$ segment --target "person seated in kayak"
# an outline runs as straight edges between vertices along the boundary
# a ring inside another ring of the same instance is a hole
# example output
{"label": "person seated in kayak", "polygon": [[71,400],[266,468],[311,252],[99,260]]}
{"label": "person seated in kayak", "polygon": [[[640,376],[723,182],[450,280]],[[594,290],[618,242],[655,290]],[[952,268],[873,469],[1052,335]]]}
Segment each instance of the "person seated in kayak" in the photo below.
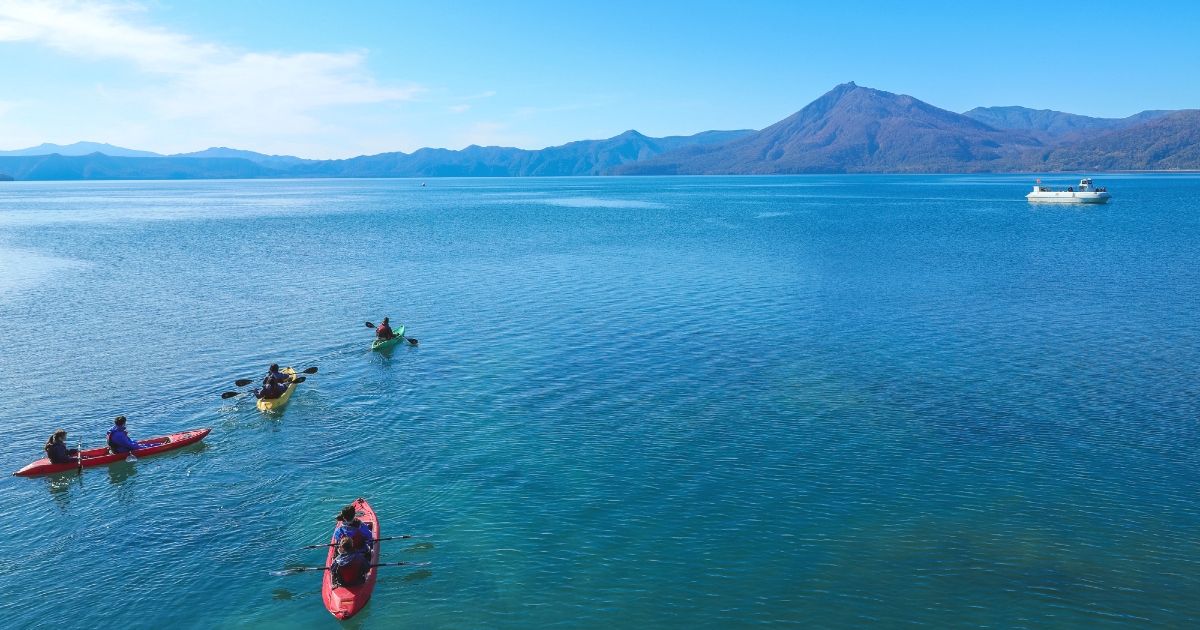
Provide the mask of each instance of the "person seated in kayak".
{"label": "person seated in kayak", "polygon": [[334,587],[353,586],[362,583],[365,576],[369,570],[370,561],[362,550],[356,548],[353,541],[350,537],[345,537],[338,544],[338,552],[330,567],[331,577]]}
{"label": "person seated in kayak", "polygon": [[278,364],[271,364],[267,374],[262,381],[265,386],[268,379],[273,377],[277,383],[286,383],[290,381],[292,377],[291,376],[280,371]]}
{"label": "person seated in kayak", "polygon": [[277,399],[283,395],[287,390],[288,386],[273,376],[268,376],[265,380],[263,387],[260,389],[254,389],[254,395],[259,399],[263,399],[272,400]]}
{"label": "person seated in kayak", "polygon": [[369,556],[373,549],[374,539],[372,529],[358,519],[354,505],[349,505],[342,509],[336,520],[340,523],[334,532],[334,542],[339,543],[344,539],[350,539],[356,550],[363,551]]}
{"label": "person seated in kayak", "polygon": [[395,335],[389,324],[389,320],[386,316],[376,330],[377,339],[384,340],[394,339]]}
{"label": "person seated in kayak", "polygon": [[131,439],[128,435],[125,427],[127,419],[123,416],[117,416],[114,421],[114,426],[108,430],[107,441],[109,449],[114,453],[128,453],[143,448],[137,441]]}
{"label": "person seated in kayak", "polygon": [[54,464],[75,463],[78,461],[78,450],[68,448],[65,443],[67,432],[63,429],[59,429],[53,433],[44,447],[44,449],[50,462]]}

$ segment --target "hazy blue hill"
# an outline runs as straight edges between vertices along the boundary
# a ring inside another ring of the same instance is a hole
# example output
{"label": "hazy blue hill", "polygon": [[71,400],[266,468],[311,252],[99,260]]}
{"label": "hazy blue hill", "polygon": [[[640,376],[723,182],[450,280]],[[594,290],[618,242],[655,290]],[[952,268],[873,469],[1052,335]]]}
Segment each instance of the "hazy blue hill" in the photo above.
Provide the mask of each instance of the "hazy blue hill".
{"label": "hazy blue hill", "polygon": [[32,156],[56,154],[66,156],[81,156],[99,153],[111,156],[132,157],[161,157],[161,154],[147,151],[134,150],[103,143],[87,142],[78,142],[68,145],[60,145],[47,143],[34,147],[9,151],[0,151],[0,156]]}
{"label": "hazy blue hill", "polygon": [[12,176],[5,173],[0,173],[0,181],[14,181],[14,178]]}
{"label": "hazy blue hill", "polygon": [[1041,146],[1041,142],[1027,134],[1000,130],[960,114],[935,107],[912,97],[858,86],[851,82],[838,86],[793,115],[757,133],[716,146],[687,148],[617,170],[629,174],[769,174],[827,172],[969,172],[995,170],[1025,149]]}
{"label": "hazy blue hill", "polygon": [[1200,110],[1181,110],[1156,117],[1135,126],[1107,131],[1096,136],[1048,150],[1027,158],[1023,165],[1033,170],[1072,171],[1200,169]]}
{"label": "hazy blue hill", "polygon": [[288,172],[297,176],[336,177],[430,177],[453,176],[533,176],[596,175],[608,173],[615,167],[652,158],[672,150],[693,145],[706,146],[745,136],[752,131],[710,131],[690,136],[675,136],[664,138],[651,138],[631,129],[613,138],[578,141],[539,150],[529,150],[506,147],[484,147],[473,145],[459,151],[444,149],[421,149],[409,154],[399,152],[357,157],[343,160],[311,161],[291,167]]}
{"label": "hazy blue hill", "polygon": [[234,149],[226,147],[211,147],[201,151],[171,155],[170,157],[195,158],[237,158],[244,159],[273,168],[283,168],[314,161],[287,155],[269,155],[247,150]]}
{"label": "hazy blue hill", "polygon": [[96,153],[84,156],[44,155],[40,156],[0,156],[0,171],[8,173],[19,180],[100,180],[155,179],[252,178],[281,175],[279,173],[244,159],[222,158],[118,157]]}
{"label": "hazy blue hill", "polygon": [[963,114],[998,129],[1002,129],[1045,133],[1051,138],[1080,137],[1082,133],[1108,130],[1128,127],[1169,114],[1170,110],[1149,110],[1124,118],[1098,118],[1050,110],[1038,110],[1017,106],[1005,106],[1001,107],[977,107]]}

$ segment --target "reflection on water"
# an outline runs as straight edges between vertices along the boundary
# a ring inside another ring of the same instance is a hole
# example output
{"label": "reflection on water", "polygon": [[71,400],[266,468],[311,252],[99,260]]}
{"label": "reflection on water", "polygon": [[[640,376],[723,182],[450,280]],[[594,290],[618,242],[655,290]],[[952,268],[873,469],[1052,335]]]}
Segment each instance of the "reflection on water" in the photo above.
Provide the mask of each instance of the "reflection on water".
{"label": "reflection on water", "polygon": [[51,497],[56,505],[61,511],[65,512],[69,506],[70,502],[72,485],[81,490],[83,487],[83,476],[77,471],[69,472],[46,476],[45,479],[46,485]]}
{"label": "reflection on water", "polygon": [[109,480],[111,484],[118,485],[123,483],[131,477],[137,474],[137,467],[135,462],[120,461],[111,464],[107,467]]}
{"label": "reflection on water", "polygon": [[87,262],[43,255],[32,251],[0,247],[0,300],[49,280],[58,274],[87,267]]}

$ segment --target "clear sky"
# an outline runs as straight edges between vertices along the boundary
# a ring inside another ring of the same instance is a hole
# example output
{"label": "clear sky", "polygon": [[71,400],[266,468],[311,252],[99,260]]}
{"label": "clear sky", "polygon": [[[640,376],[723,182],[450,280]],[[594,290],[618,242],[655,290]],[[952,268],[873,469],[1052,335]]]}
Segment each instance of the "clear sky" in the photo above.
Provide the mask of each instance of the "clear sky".
{"label": "clear sky", "polygon": [[1116,118],[1147,109],[1200,108],[1200,2],[1044,2],[674,1],[301,2],[294,0],[124,0],[88,2],[0,0],[0,150],[85,140],[168,153],[222,146],[319,158],[475,144],[540,148],[579,139],[609,137],[631,128],[653,136],[688,134],[710,129],[763,128],[799,109],[837,84],[848,82],[913,96],[959,113],[976,106],[1020,105]]}

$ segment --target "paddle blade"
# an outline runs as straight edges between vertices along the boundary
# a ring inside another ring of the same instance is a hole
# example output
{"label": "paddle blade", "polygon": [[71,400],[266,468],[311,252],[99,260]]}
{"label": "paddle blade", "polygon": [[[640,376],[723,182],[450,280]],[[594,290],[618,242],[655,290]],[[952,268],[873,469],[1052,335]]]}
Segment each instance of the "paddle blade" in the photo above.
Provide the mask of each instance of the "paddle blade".
{"label": "paddle blade", "polygon": [[369,322],[365,322],[366,327],[373,329],[377,327],[372,323],[368,321]]}
{"label": "paddle blade", "polygon": [[315,374],[319,371],[317,366],[313,366],[311,367],[306,369],[301,373],[312,375],[310,374]]}
{"label": "paddle blade", "polygon": [[407,340],[410,345],[414,346],[418,345],[418,340],[415,338],[408,337]]}
{"label": "paddle blade", "polygon": [[130,453],[125,460],[126,462],[133,463],[138,461],[136,457],[133,453]]}
{"label": "paddle blade", "polygon": [[239,379],[235,381],[235,386],[239,387],[243,387],[253,382],[253,379]]}
{"label": "paddle blade", "polygon": [[227,399],[235,397],[241,394],[241,392],[228,391],[221,394],[221,399]]}
{"label": "paddle blade", "polygon": [[300,376],[302,377],[296,377],[293,381],[292,379],[291,383],[299,384],[297,383],[303,383],[306,379],[306,377]]}

